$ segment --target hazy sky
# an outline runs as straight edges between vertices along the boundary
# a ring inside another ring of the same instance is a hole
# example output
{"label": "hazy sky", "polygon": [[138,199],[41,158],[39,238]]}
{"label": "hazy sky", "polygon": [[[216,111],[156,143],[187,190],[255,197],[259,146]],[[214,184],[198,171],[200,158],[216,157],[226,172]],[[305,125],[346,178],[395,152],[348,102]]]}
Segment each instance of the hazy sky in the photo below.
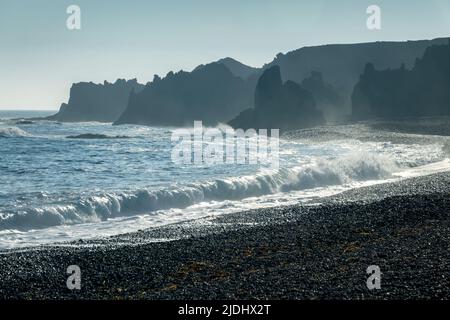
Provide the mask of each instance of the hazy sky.
{"label": "hazy sky", "polygon": [[[67,101],[70,87],[73,82],[86,81],[103,82],[103,80],[113,81],[118,78],[137,78],[141,82],[145,83],[153,78],[153,74],[165,75],[170,70],[190,70],[199,64],[229,56],[253,66],[260,66],[269,61],[279,52],[286,52],[303,46],[333,43],[348,43],[387,40],[427,39],[450,35],[450,0],[405,1],[395,0],[341,0],[307,1],[299,0],[129,0],[0,0],[0,109],[57,109],[62,102]],[[366,8],[372,4],[380,5],[382,12],[382,31],[369,31],[366,26]],[[81,30],[70,31],[66,28],[67,6],[75,4],[81,8]]]}

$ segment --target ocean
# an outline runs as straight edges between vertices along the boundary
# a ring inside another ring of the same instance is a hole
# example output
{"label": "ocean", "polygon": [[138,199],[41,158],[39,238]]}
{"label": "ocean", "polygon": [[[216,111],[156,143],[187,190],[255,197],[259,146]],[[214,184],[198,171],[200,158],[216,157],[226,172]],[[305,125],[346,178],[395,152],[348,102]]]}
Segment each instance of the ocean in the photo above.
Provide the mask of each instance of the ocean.
{"label": "ocean", "polygon": [[[357,139],[350,134],[337,139],[312,142],[308,139],[296,140],[279,138],[279,168],[275,169],[253,164],[179,164],[173,162],[172,153],[175,144],[171,139],[175,128],[164,128],[128,125],[118,126],[102,123],[62,123],[41,120],[23,121],[15,119],[46,116],[52,112],[0,111],[0,249],[32,247],[82,239],[100,238],[170,224],[252,209],[302,203],[312,205],[319,203],[323,197],[366,185],[401,179],[412,176],[448,170],[450,166],[443,144],[438,142],[425,144],[387,142],[376,139],[372,141]],[[321,131],[334,130],[361,130],[358,126],[322,128]]]}

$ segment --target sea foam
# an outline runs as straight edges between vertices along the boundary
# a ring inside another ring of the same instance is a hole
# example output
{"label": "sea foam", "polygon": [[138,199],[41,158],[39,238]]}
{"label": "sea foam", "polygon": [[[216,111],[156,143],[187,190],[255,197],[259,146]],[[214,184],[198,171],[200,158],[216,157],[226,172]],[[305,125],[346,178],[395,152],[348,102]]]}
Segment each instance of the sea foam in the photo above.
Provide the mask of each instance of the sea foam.
{"label": "sea foam", "polygon": [[22,137],[28,137],[31,135],[30,134],[23,130],[17,127],[0,127],[0,138]]}
{"label": "sea foam", "polygon": [[143,214],[150,214],[159,210],[178,208],[184,208],[202,202],[234,200],[239,200],[251,197],[257,197],[271,194],[347,184],[354,182],[380,179],[389,177],[394,171],[398,170],[398,166],[395,162],[386,156],[373,154],[354,154],[326,161],[322,160],[308,165],[269,171],[262,171],[257,174],[202,182],[170,187],[157,190],[142,189],[131,192],[106,193],[80,198],[67,204],[49,205],[38,208],[23,208],[13,213],[0,213],[0,230],[10,229],[25,230],[72,224],[104,221],[113,218]]}

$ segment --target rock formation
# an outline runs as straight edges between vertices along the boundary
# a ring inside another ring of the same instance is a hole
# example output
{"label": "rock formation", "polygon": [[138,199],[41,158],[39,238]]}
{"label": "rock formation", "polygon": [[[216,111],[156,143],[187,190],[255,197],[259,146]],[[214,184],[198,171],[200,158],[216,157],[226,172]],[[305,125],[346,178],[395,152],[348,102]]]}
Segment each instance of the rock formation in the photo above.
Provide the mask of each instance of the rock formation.
{"label": "rock formation", "polygon": [[83,82],[73,84],[70,93],[70,97],[68,103],[62,104],[58,113],[46,119],[64,122],[99,121],[100,122],[115,122],[127,107],[129,97],[131,92],[139,92],[144,86],[138,83],[136,79],[127,81],[119,78],[115,83],[109,83],[105,81],[104,84],[98,84]]}
{"label": "rock formation", "polygon": [[128,107],[115,124],[139,124],[161,126],[191,126],[195,120],[201,120],[206,125],[215,125],[221,122],[227,122],[246,108],[253,104],[252,93],[255,85],[255,81],[243,79],[234,75],[223,63],[212,63],[197,68],[191,72],[181,71],[177,73],[171,72],[164,78],[155,77],[154,81],[146,86],[142,92],[131,95]]}
{"label": "rock formation", "polygon": [[284,85],[281,78],[280,69],[277,65],[266,70],[262,75],[257,84],[255,92],[255,101],[254,108],[245,110],[229,123],[232,127],[246,129],[252,128],[257,129],[276,129],[285,130],[303,128],[324,124],[323,114],[316,108],[316,104],[312,94],[293,81],[287,81]]}
{"label": "rock formation", "polygon": [[373,65],[369,62],[354,89],[352,96],[353,111],[352,115],[355,120],[361,120],[375,118],[388,118],[430,116],[450,115],[450,42],[446,45],[435,45],[428,48],[421,59],[417,59],[412,69],[408,70],[403,63],[399,69],[388,69],[378,72]]}

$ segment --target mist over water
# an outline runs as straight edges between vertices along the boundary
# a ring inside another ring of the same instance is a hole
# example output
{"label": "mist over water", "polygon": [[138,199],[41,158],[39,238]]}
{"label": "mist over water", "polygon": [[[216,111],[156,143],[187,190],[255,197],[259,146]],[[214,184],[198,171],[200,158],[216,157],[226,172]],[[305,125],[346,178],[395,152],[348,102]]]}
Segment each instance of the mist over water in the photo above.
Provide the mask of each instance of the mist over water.
{"label": "mist over water", "polygon": [[313,144],[280,139],[280,170],[272,170],[254,165],[227,164],[210,166],[176,165],[171,160],[171,129],[139,126],[113,126],[103,123],[62,123],[46,121],[20,121],[11,119],[17,117],[37,117],[36,113],[16,113],[0,111],[0,248],[9,248],[85,238],[108,236],[150,227],[213,215],[309,200],[370,182],[395,178],[394,174],[446,159],[442,144],[411,145],[382,142],[365,142],[349,139]]}

